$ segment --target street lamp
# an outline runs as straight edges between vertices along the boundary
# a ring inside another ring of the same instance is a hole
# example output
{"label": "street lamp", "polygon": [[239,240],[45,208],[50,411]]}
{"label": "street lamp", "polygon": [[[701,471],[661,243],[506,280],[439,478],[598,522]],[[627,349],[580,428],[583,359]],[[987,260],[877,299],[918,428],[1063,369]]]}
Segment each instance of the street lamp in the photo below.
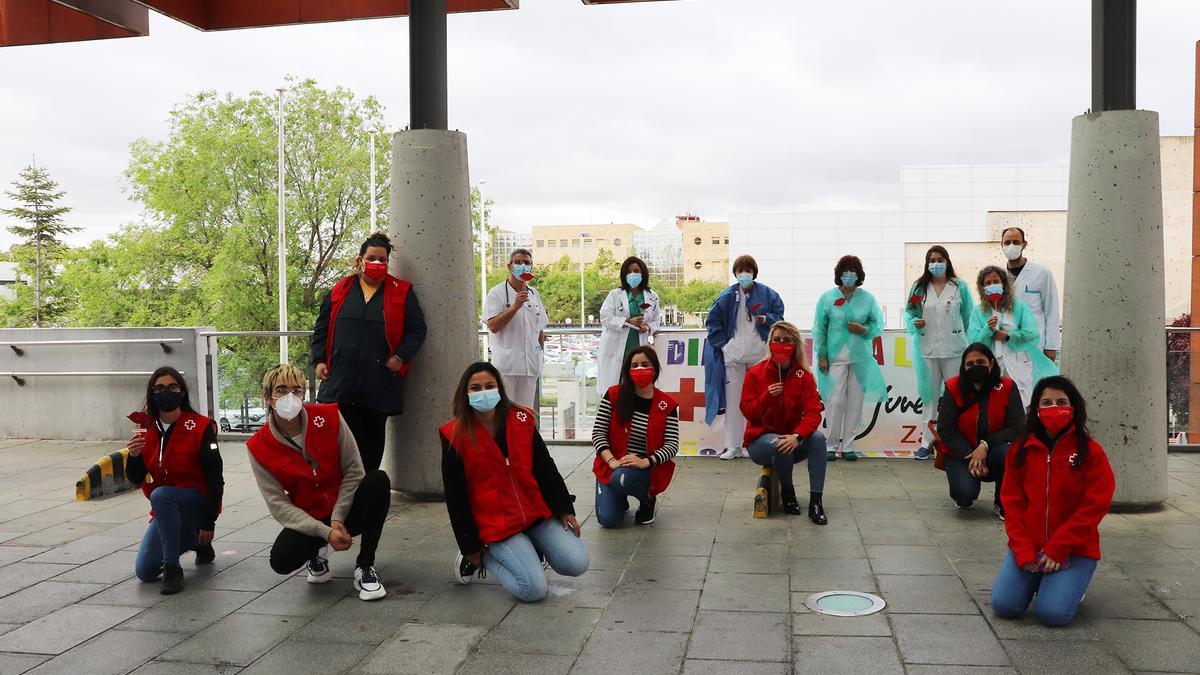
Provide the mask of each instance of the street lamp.
{"label": "street lamp", "polygon": [[585,296],[585,283],[584,274],[585,256],[586,240],[591,234],[587,232],[581,232],[580,236],[580,319],[581,327],[586,327]]}
{"label": "street lamp", "polygon": [[487,294],[486,261],[486,249],[487,245],[486,238],[487,232],[485,216],[486,212],[483,190],[483,185],[487,183],[487,179],[483,179],[478,182],[480,226],[480,318],[482,323],[488,318],[484,316],[485,310],[485,302]]}
{"label": "street lamp", "polygon": [[376,183],[376,157],[375,153],[376,137],[379,130],[373,127],[367,130],[369,135],[370,143],[369,150],[370,172],[370,211],[371,235],[377,231],[377,206]]}
{"label": "street lamp", "polygon": [[[286,87],[277,87],[277,161],[278,167],[277,188],[278,234],[277,232],[278,263],[279,331],[285,334],[288,329],[286,250],[285,225],[285,203],[284,180],[285,175],[284,156],[284,112],[283,97]],[[288,363],[288,336],[280,334],[280,363]]]}

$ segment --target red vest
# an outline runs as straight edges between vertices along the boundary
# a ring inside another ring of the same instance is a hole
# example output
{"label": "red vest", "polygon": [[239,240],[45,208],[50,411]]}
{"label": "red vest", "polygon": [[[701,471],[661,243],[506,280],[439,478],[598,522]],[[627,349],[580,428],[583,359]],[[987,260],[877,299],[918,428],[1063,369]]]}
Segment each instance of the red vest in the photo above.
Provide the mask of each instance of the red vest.
{"label": "red vest", "polygon": [[[946,388],[959,410],[958,427],[960,432],[973,448],[978,446],[980,440],[977,435],[979,408],[977,404],[973,404],[968,408],[964,409],[964,399],[960,390],[960,378],[956,376],[946,381]],[[1000,382],[989,396],[988,405],[988,429],[994,432],[1004,426],[1006,412],[1012,390],[1016,386],[1010,378],[1001,378]]]}
{"label": "red vest", "polygon": [[504,540],[527,529],[541,520],[552,516],[533,473],[533,439],[536,428],[533,413],[522,407],[510,405],[506,425],[507,459],[503,454],[493,438],[482,425],[476,425],[473,439],[457,439],[456,423],[451,421],[441,427],[440,432],[451,444],[463,462],[467,481],[468,499],[482,542],[488,544]]}
{"label": "red vest", "polygon": [[197,489],[207,495],[206,477],[199,460],[202,439],[208,426],[214,421],[200,414],[184,411],[174,424],[166,445],[160,450],[161,438],[153,417],[145,413],[133,413],[128,417],[145,430],[144,436],[145,444],[142,454],[148,477],[141,487],[147,499],[155,488],[162,486]]}
{"label": "red vest", "polygon": [[[651,454],[662,447],[665,434],[666,422],[671,411],[677,408],[676,400],[655,387],[649,414],[646,443],[647,453]],[[627,453],[628,444],[632,421],[622,424],[617,413],[616,406],[621,385],[615,385],[608,390],[608,397],[613,409],[607,436],[613,457],[619,459]],[[649,489],[649,496],[653,497],[665,491],[671,482],[676,466],[671,460],[651,467],[651,477]],[[593,471],[600,483],[608,485],[614,470],[597,454],[593,464]]]}
{"label": "red vest", "polygon": [[339,441],[340,419],[337,404],[305,404],[308,421],[304,436],[304,447],[308,456],[317,463],[312,467],[293,446],[276,438],[267,423],[247,442],[247,448],[253,458],[277,480],[289,496],[291,503],[318,520],[324,521],[332,515],[342,481],[341,452]]}
{"label": "red vest", "polygon": [[[404,337],[406,302],[411,286],[409,282],[396,278],[389,274],[382,283],[378,292],[383,293],[383,311],[386,340],[393,354]],[[360,281],[358,275],[352,275],[342,279],[334,285],[331,291],[331,306],[325,347],[326,364],[332,367],[334,336],[337,317],[351,288]],[[410,363],[404,362],[398,374],[407,377]]]}

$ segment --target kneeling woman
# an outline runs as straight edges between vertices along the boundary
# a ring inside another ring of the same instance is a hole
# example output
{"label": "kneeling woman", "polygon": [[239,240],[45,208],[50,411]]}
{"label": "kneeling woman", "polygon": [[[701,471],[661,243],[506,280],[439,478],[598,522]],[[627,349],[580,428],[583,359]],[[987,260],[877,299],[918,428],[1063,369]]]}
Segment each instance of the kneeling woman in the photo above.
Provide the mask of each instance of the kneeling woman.
{"label": "kneeling woman", "polygon": [[1001,519],[1005,518],[1001,502],[1006,457],[1012,442],[1020,436],[1024,422],[1024,414],[1018,389],[1013,380],[1001,376],[1000,367],[990,349],[980,342],[967,347],[962,357],[958,376],[948,379],[938,409],[938,434],[943,444],[935,465],[946,472],[951,496],[961,510],[970,508],[979,495],[982,482],[995,482],[994,511]]}
{"label": "kneeling woman", "polygon": [[184,586],[180,555],[183,551],[196,550],[196,564],[212,563],[215,558],[212,542],[223,490],[223,466],[216,439],[216,425],[213,420],[196,413],[190,404],[186,382],[176,368],[162,367],[155,371],[148,382],[144,409],[128,416],[138,427],[127,445],[129,456],[125,469],[128,481],[141,487],[151,504],[151,520],[136,558],[135,573],[143,581],[153,581],[162,575],[161,593],[167,595],[180,592]]}
{"label": "kneeling woman", "polygon": [[1115,479],[1104,449],[1090,437],[1084,400],[1075,385],[1065,377],[1055,376],[1041,380],[1034,389],[1033,406],[1026,422],[1026,432],[1008,456],[1008,472],[1002,493],[1010,546],[993,586],[991,601],[996,616],[1013,619],[1023,615],[1036,593],[1036,614],[1044,624],[1059,626],[1071,623],[1101,557],[1098,525],[1109,510],[1115,487]]}
{"label": "kneeling woman", "polygon": [[781,483],[783,508],[786,513],[799,516],[802,512],[798,503],[792,478],[794,462],[807,460],[810,485],[809,519],[815,524],[824,525],[829,521],[821,505],[827,458],[825,437],[817,430],[820,425],[823,407],[815,379],[805,357],[801,335],[796,326],[781,320],[771,328],[768,341],[771,356],[748,369],[743,388],[740,408],[747,421],[745,444],[753,461],[761,466],[773,466]]}
{"label": "kneeling woman", "polygon": [[596,514],[600,526],[610,528],[620,525],[629,506],[628,499],[633,496],[640,502],[634,520],[639,526],[652,523],[655,517],[656,497],[667,489],[676,468],[672,460],[679,448],[678,407],[674,399],[654,386],[662,368],[653,347],[641,346],[632,350],[624,359],[619,384],[608,389],[601,399],[593,430],[592,442],[596,452],[593,468],[596,478]]}
{"label": "kneeling woman", "polygon": [[548,590],[542,559],[559,574],[580,577],[587,569],[589,561],[574,512],[573,499],[537,429],[534,411],[509,401],[497,370],[491,363],[479,362],[467,367],[453,396],[454,419],[441,427],[443,481],[448,513],[461,553],[456,557],[454,577],[465,585],[478,573],[490,572],[516,599],[531,603],[542,599]]}
{"label": "kneeling woman", "polygon": [[268,370],[263,381],[264,397],[270,409],[268,424],[260,429],[247,443],[253,475],[273,517],[283,528],[270,551],[270,567],[280,574],[290,574],[307,564],[307,581],[316,585],[333,579],[328,562],[329,550],[344,551],[352,546],[352,537],[362,535],[353,582],[361,600],[379,600],[387,594],[373,566],[377,547],[390,505],[390,484],[387,474],[377,468],[366,473],[352,432],[335,404],[303,404],[306,382],[300,370],[287,363]]}

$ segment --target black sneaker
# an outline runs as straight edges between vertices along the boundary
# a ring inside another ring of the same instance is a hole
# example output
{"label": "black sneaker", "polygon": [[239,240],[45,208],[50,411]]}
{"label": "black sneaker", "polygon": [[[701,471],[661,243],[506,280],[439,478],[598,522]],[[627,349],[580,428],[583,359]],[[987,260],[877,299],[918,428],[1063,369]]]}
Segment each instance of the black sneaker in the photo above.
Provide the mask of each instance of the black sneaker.
{"label": "black sneaker", "polygon": [[327,557],[330,553],[330,548],[327,544],[307,563],[307,582],[311,584],[321,584],[329,582],[332,578],[332,572],[329,566]]}
{"label": "black sneaker", "polygon": [[469,585],[475,577],[482,579],[486,578],[486,570],[481,567],[477,567],[460,552],[456,557],[454,568],[454,579],[460,584],[465,585]]}
{"label": "black sneaker", "polygon": [[828,524],[829,520],[823,509],[823,505],[817,501],[809,504],[808,514],[810,521],[817,525],[823,526]]}
{"label": "black sneaker", "polygon": [[973,501],[968,501],[966,502],[956,502],[957,508],[961,510],[968,510],[972,508]]}
{"label": "black sneaker", "polygon": [[635,514],[635,523],[639,525],[647,525],[655,522],[656,501],[656,497],[647,497],[647,499],[641,502]]}
{"label": "black sneaker", "polygon": [[378,600],[386,596],[386,591],[379,579],[377,574],[373,566],[366,567],[355,567],[353,587],[359,591],[359,596],[361,600],[368,601]]}
{"label": "black sneaker", "polygon": [[163,574],[160,591],[161,595],[172,595],[180,592],[184,589],[183,572],[182,568],[178,565],[172,565],[168,564],[163,566]]}
{"label": "black sneaker", "polygon": [[216,556],[215,551],[211,543],[209,544],[197,546],[195,550],[196,554],[196,564],[210,564],[214,562]]}

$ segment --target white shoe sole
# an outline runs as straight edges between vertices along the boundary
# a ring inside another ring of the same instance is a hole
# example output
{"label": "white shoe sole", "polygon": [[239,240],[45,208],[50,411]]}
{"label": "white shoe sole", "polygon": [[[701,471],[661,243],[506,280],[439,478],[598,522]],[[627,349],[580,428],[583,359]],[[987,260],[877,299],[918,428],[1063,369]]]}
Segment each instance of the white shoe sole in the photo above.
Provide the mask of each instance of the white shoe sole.
{"label": "white shoe sole", "polygon": [[318,576],[310,574],[307,575],[307,583],[312,584],[323,584],[329,582],[333,577],[331,568],[323,575]]}
{"label": "white shoe sole", "polygon": [[357,578],[353,583],[355,589],[359,591],[359,598],[364,601],[373,601],[381,599],[387,595],[386,590],[381,584],[378,589],[369,591],[363,588]]}

